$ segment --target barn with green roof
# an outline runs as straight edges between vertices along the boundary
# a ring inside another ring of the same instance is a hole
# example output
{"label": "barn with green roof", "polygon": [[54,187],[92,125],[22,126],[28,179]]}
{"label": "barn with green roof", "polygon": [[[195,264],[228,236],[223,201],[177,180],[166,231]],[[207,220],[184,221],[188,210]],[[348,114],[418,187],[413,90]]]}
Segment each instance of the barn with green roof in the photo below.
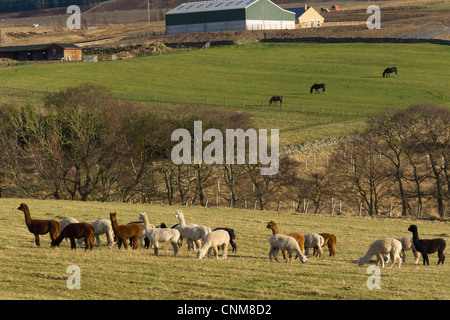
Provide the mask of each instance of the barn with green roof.
{"label": "barn with green roof", "polygon": [[219,0],[213,1],[190,2],[184,3],[166,13],[166,34],[201,32],[230,31],[235,30],[259,30],[282,29],[295,29],[295,13],[287,10],[283,9],[269,0]]}

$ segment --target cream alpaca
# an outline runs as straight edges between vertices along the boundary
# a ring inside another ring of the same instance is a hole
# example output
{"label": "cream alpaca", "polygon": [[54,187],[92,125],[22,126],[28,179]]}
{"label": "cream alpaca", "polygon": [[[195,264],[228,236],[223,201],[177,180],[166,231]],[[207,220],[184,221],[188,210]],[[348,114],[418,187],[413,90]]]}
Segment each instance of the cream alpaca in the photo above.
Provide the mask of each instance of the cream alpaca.
{"label": "cream alpaca", "polygon": [[213,250],[215,255],[216,259],[218,259],[218,248],[221,247],[223,251],[222,259],[227,259],[227,254],[228,246],[230,239],[229,233],[225,230],[215,230],[208,234],[205,238],[201,249],[197,251],[197,258],[202,259],[207,252],[209,258],[211,254],[211,250]]}
{"label": "cream alpaca", "polygon": [[398,267],[400,268],[402,261],[400,254],[402,249],[402,245],[400,241],[396,239],[392,238],[386,238],[384,239],[380,239],[373,242],[365,255],[359,258],[357,262],[359,267],[365,264],[371,259],[374,254],[377,258],[377,266],[381,261],[381,265],[384,269],[384,263],[383,254],[389,254],[392,261],[391,269],[398,260]]}

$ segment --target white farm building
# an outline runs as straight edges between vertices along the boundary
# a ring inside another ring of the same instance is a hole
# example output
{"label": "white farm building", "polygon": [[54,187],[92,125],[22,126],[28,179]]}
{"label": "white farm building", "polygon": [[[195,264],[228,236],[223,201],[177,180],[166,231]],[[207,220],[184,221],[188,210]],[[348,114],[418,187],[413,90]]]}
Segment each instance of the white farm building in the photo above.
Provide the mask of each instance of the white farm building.
{"label": "white farm building", "polygon": [[281,29],[295,29],[295,13],[283,9],[269,0],[219,0],[213,1],[190,2],[184,3],[166,13],[166,34],[201,32],[228,31],[237,30],[258,30]]}

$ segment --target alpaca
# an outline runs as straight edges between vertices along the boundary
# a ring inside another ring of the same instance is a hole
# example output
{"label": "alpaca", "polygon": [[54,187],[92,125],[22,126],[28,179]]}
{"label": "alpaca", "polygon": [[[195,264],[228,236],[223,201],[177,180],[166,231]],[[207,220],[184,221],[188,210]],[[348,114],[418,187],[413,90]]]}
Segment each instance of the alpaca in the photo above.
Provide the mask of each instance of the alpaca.
{"label": "alpaca", "polygon": [[[133,224],[133,223],[138,225],[141,229],[141,233],[139,237],[139,244],[142,248],[146,248],[147,249],[151,247],[151,244],[148,238],[145,230],[143,221],[137,220],[139,221],[133,221],[126,224]],[[156,227],[152,224],[150,224],[149,223],[148,228],[154,228]],[[132,247],[133,243],[132,239],[130,239],[130,240],[130,244]]]}
{"label": "alpaca", "polygon": [[384,267],[384,263],[383,254],[389,254],[392,260],[391,269],[398,260],[398,268],[400,268],[402,261],[400,254],[402,249],[402,245],[400,241],[396,239],[392,238],[386,238],[384,239],[380,239],[373,242],[365,255],[360,257],[357,262],[360,267],[366,263],[371,259],[373,255],[377,255],[377,266],[381,262],[382,269]]}
{"label": "alpaca", "polygon": [[[320,233],[321,234],[318,234],[324,238],[324,242],[323,246],[327,245],[328,249],[329,249],[330,257],[336,255],[336,250],[334,246],[336,244],[337,240],[336,236],[334,234],[328,233]],[[314,249],[313,256],[315,256],[318,254],[316,249]]]}
{"label": "alpaca", "polygon": [[116,216],[116,212],[110,214],[110,218],[113,230],[115,235],[118,240],[118,248],[120,249],[123,243],[125,249],[128,249],[127,240],[129,239],[133,239],[133,244],[132,248],[137,250],[138,244],[138,239],[141,233],[141,228],[136,224],[122,225],[118,225]]}
{"label": "alpaca", "polygon": [[224,230],[228,232],[230,237],[230,241],[229,242],[232,247],[232,252],[236,253],[237,251],[237,245],[235,241],[236,237],[236,233],[234,229],[225,227],[218,227],[220,228],[216,228],[212,231],[220,230]]}
{"label": "alpaca", "polygon": [[[73,223],[79,223],[79,221],[74,218],[67,218],[59,221],[61,229],[60,230],[60,234],[68,224]],[[67,239],[69,238],[65,238],[66,243],[67,241]]]}
{"label": "alpaca", "polygon": [[325,241],[323,237],[320,235],[316,233],[311,233],[313,234],[307,234],[303,237],[305,237],[305,253],[308,257],[309,255],[309,248],[314,248],[313,257],[315,257],[319,258],[323,256],[323,253],[322,246],[324,246]]}
{"label": "alpaca", "polygon": [[[107,241],[106,245],[111,248],[115,243],[114,239],[114,235],[112,227],[111,221],[107,219],[102,219],[92,222],[91,225],[95,227],[95,232],[94,236],[96,240],[97,246],[98,247],[99,247],[101,242],[100,240],[100,236],[101,234],[105,234],[107,239]],[[81,238],[77,240],[78,245],[80,245],[84,240],[84,238]]]}
{"label": "alpaca", "polygon": [[445,240],[441,238],[433,239],[419,239],[417,225],[411,225],[408,229],[408,231],[411,231],[413,235],[413,239],[414,247],[422,254],[423,262],[424,266],[426,261],[427,265],[429,264],[428,254],[438,252],[438,261],[437,266],[441,263],[444,264],[445,259],[444,250],[446,246]]}
{"label": "alpaca", "polygon": [[302,263],[307,263],[307,257],[303,255],[301,251],[297,241],[292,237],[287,235],[281,234],[273,234],[269,240],[271,248],[269,252],[269,258],[272,263],[273,258],[278,262],[279,262],[278,258],[278,254],[279,250],[288,252],[288,256],[286,256],[286,262],[290,261],[292,264],[292,257],[293,253],[297,254],[297,255]]}
{"label": "alpaca", "polygon": [[172,245],[174,253],[173,252],[173,257],[177,257],[178,247],[178,241],[180,236],[180,232],[178,230],[170,228],[150,228],[147,214],[145,212],[141,212],[139,219],[143,221],[144,228],[146,233],[146,236],[154,247],[154,252],[156,256],[158,256],[159,248],[159,242],[166,242],[170,241]]}
{"label": "alpaca", "polygon": [[207,252],[210,258],[211,250],[213,250],[216,258],[218,261],[218,247],[221,247],[223,251],[222,258],[227,260],[228,245],[230,241],[230,236],[229,232],[225,230],[220,229],[210,232],[205,238],[202,247],[197,252],[197,258],[202,259]]}
{"label": "alpaca", "polygon": [[55,220],[33,220],[31,217],[30,211],[28,207],[25,203],[21,203],[18,209],[24,212],[25,222],[29,231],[34,234],[35,238],[35,244],[40,247],[40,242],[39,235],[42,234],[50,233],[50,238],[53,242],[59,235],[61,228],[60,223]]}
{"label": "alpaca", "polygon": [[[303,234],[295,232],[287,234],[284,234],[293,237],[297,242],[298,243],[302,253],[306,252],[305,251],[305,247],[304,246],[305,242],[305,238]],[[272,220],[273,221],[269,221],[266,227],[272,230],[273,234],[274,235],[279,233],[278,228],[276,222]],[[282,251],[283,257],[283,259],[286,259],[287,250],[283,250],[285,251]]]}
{"label": "alpaca", "polygon": [[[411,250],[412,250],[414,258],[414,264],[417,264],[420,257],[420,252],[418,252],[414,246],[413,241],[413,237],[411,236],[403,236],[401,237],[392,237],[395,239],[399,240],[402,244],[402,249],[401,253],[402,261],[404,264],[406,261],[406,251]],[[384,257],[385,263],[389,262],[389,255],[384,255]]]}
{"label": "alpaca", "polygon": [[71,249],[74,250],[76,249],[76,244],[75,239],[84,238],[86,246],[85,251],[88,249],[93,250],[93,239],[95,232],[95,228],[91,224],[87,223],[70,223],[66,227],[56,239],[51,242],[51,247],[58,246],[65,237],[69,238],[71,243]]}
{"label": "alpaca", "polygon": [[[179,219],[180,231],[181,236],[186,239],[188,244],[188,251],[190,244],[194,250],[201,247],[201,241],[205,238],[208,233],[211,233],[211,228],[191,223],[186,225],[184,215],[180,210],[176,210],[175,217]],[[195,248],[194,246],[195,243]]]}

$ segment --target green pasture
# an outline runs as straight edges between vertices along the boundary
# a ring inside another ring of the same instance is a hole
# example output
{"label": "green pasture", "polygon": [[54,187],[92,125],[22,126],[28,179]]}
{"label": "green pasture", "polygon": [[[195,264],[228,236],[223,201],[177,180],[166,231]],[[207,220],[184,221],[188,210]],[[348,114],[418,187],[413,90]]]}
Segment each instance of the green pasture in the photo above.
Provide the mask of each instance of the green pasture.
{"label": "green pasture", "polygon": [[[447,46],[427,44],[366,44],[360,43],[344,44],[294,43],[255,43],[235,46],[212,47],[208,49],[178,51],[168,54],[96,63],[65,63],[33,64],[0,70],[0,85],[23,90],[55,91],[89,81],[106,85],[120,98],[140,100],[150,104],[156,101],[210,104],[220,109],[231,107],[251,113],[259,128],[280,128],[281,144],[297,143],[307,140],[321,139],[350,133],[363,127],[365,116],[376,113],[388,106],[403,108],[415,103],[433,103],[443,105],[449,104],[448,75],[450,68],[450,52]],[[314,83],[326,83],[328,94],[309,94],[309,88]],[[285,107],[267,107],[271,95],[283,95]],[[399,74],[397,78],[382,78],[383,69],[391,66],[397,66]]]}
{"label": "green pasture", "polygon": [[[367,249],[374,240],[386,237],[408,235],[409,224],[417,224],[422,238],[442,237],[448,242],[450,238],[449,221],[416,220],[408,218],[375,218],[351,216],[332,216],[279,213],[270,211],[236,210],[221,208],[178,207],[134,204],[18,199],[0,199],[0,299],[175,299],[179,300],[218,299],[232,300],[237,299],[277,300],[342,299],[450,299],[448,284],[450,280],[449,263],[437,266],[437,254],[430,255],[430,266],[413,265],[412,253],[407,251],[406,262],[400,267],[381,269],[381,289],[369,289],[366,284],[369,276],[367,268],[372,262],[362,267],[357,266],[356,261]],[[207,225],[212,228],[225,226],[235,228],[237,235],[238,253],[229,252],[227,260],[204,259],[199,261],[193,251],[188,252],[185,242],[177,257],[173,259],[171,244],[163,243],[159,256],[154,256],[153,251],[141,248],[136,251],[105,247],[106,237],[101,235],[102,246],[86,252],[82,248],[72,251],[69,244],[63,241],[59,248],[50,248],[49,235],[41,236],[41,247],[35,247],[33,235],[27,230],[22,212],[16,209],[21,202],[28,203],[33,219],[59,219],[72,216],[82,222],[91,222],[98,219],[108,219],[109,212],[116,211],[119,224],[124,224],[137,219],[141,211],[145,211],[149,216],[150,223],[157,224],[164,221],[168,226],[178,222],[174,215],[176,209],[183,209],[187,222]],[[311,258],[305,265],[296,260],[291,264],[270,262],[268,258],[270,230],[265,227],[269,220],[276,220],[281,232],[331,232],[337,236],[336,257],[329,257],[327,247],[323,259]],[[68,289],[66,285],[69,275],[66,271],[70,265],[79,266],[81,273],[81,289]]]}

